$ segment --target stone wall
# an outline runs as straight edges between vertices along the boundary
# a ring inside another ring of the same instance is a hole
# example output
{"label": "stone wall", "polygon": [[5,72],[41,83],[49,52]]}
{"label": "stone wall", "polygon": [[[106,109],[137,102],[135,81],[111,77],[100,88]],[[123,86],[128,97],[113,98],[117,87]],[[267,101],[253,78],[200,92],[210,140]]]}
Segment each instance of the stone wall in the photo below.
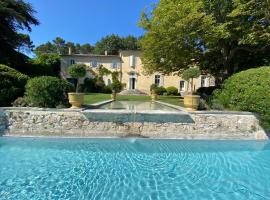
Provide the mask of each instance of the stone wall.
{"label": "stone wall", "polygon": [[110,122],[92,121],[87,119],[81,110],[67,110],[28,108],[4,108],[0,113],[0,129],[4,135],[37,136],[53,136],[76,137],[114,137],[137,136],[153,138],[167,138],[190,139],[268,139],[266,134],[259,124],[259,122],[255,115],[250,113],[216,112],[196,112],[190,113],[190,117],[193,119],[194,123],[164,123],[142,122]]}

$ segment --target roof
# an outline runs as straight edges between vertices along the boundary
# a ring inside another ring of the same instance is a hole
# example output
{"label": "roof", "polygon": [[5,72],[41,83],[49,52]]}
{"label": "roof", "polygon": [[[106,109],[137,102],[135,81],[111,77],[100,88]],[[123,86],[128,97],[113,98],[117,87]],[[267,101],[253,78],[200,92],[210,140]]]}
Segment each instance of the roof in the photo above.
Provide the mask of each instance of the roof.
{"label": "roof", "polygon": [[120,56],[118,55],[105,55],[91,54],[63,54],[59,56],[66,57],[70,57],[68,56],[73,57],[115,57],[120,58]]}

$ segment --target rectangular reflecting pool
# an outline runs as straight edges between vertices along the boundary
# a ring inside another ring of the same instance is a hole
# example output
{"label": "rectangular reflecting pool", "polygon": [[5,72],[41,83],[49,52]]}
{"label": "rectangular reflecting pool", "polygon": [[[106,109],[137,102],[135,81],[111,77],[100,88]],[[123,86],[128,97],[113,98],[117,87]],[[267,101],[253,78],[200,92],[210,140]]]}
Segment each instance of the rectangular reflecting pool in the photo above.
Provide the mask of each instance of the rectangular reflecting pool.
{"label": "rectangular reflecting pool", "polygon": [[168,140],[128,139],[67,139],[23,138],[10,138],[2,137],[0,141],[0,199],[19,200],[70,199],[74,200],[103,199],[119,200],[150,199],[163,199],[174,200],[185,199],[189,200],[214,199],[225,200],[270,199],[270,143],[266,141],[190,141]]}
{"label": "rectangular reflecting pool", "polygon": [[155,110],[172,111],[177,111],[178,109],[173,108],[156,102],[146,101],[113,101],[113,102],[100,106],[99,109],[104,109],[123,110],[127,110],[138,111],[151,110]]}

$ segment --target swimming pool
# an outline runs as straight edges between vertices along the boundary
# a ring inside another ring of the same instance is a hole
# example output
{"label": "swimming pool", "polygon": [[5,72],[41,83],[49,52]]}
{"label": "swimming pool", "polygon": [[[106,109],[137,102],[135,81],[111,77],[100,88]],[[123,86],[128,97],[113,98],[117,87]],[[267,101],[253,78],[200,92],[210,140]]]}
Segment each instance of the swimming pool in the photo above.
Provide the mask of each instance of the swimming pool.
{"label": "swimming pool", "polygon": [[213,199],[261,199],[270,199],[270,143],[265,141],[197,141],[163,140],[129,139],[54,139],[22,138],[5,138],[0,138],[0,199],[18,200],[61,199],[110,199],[114,200],[125,199]]}
{"label": "swimming pool", "polygon": [[175,111],[179,110],[162,104],[160,103],[148,101],[114,101],[107,104],[105,104],[99,107],[99,109],[103,109],[124,110],[129,110],[134,111],[134,110],[138,111],[151,110],[156,110],[171,111]]}

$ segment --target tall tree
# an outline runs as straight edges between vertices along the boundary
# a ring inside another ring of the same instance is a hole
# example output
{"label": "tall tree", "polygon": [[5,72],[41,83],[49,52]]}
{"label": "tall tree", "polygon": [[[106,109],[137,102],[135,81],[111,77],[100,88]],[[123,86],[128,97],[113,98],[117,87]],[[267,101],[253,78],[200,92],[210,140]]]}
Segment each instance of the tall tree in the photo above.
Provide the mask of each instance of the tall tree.
{"label": "tall tree", "polygon": [[228,76],[232,74],[237,70],[242,68],[239,61],[239,55],[253,56],[257,58],[257,63],[261,62],[260,58],[255,55],[269,53],[270,47],[270,24],[269,15],[270,5],[269,0],[214,0],[210,1],[206,0],[161,0],[149,14],[143,13],[141,19],[140,24],[147,32],[141,41],[143,52],[143,60],[145,67],[148,71],[158,71],[166,73],[174,71],[180,71],[190,65],[194,60],[198,61],[203,69],[220,76]]}
{"label": "tall tree", "polygon": [[95,46],[94,51],[97,54],[104,54],[106,50],[108,54],[117,55],[119,52],[119,50],[137,50],[140,48],[138,40],[136,37],[130,35],[126,37],[121,37],[117,35],[113,34],[114,35],[109,35],[105,37],[104,37],[99,41],[97,42]]}
{"label": "tall tree", "polygon": [[122,38],[117,35],[113,34],[114,35],[109,35],[105,37],[104,37],[99,41],[96,43],[94,51],[97,54],[104,54],[106,50],[108,54],[117,55],[119,50],[122,49],[123,49],[123,45]]}
{"label": "tall tree", "polygon": [[71,48],[72,53],[77,54],[89,54],[93,52],[93,47],[89,44],[83,44],[83,45],[72,43],[74,42],[66,42],[63,38],[59,37],[56,37],[52,42],[48,42],[44,44],[42,44],[35,48],[35,50],[34,50],[37,55],[40,54],[66,54],[70,51],[67,49]]}
{"label": "tall tree", "polygon": [[20,33],[18,32],[25,30],[31,32],[31,25],[38,25],[39,23],[37,19],[34,15],[35,11],[32,7],[32,5],[21,0],[1,0],[0,3],[0,62],[2,63],[11,64],[15,63],[18,58],[24,60],[25,56],[19,53],[18,50],[22,48],[32,48],[33,46],[31,41],[28,35]]}

